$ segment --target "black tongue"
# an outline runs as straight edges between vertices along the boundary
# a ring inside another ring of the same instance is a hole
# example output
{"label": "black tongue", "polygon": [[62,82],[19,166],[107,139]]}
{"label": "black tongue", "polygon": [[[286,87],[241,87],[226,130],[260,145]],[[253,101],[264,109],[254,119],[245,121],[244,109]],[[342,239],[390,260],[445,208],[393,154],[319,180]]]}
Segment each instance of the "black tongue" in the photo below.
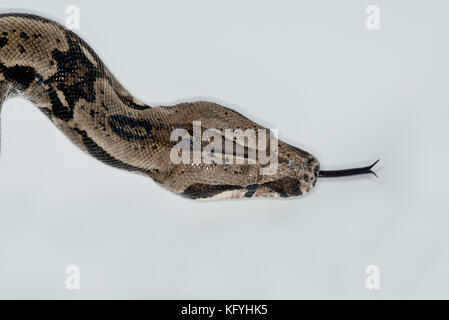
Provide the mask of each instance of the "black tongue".
{"label": "black tongue", "polygon": [[337,170],[330,170],[328,171],[324,170],[320,170],[318,176],[321,177],[340,177],[356,175],[368,174],[372,174],[376,176],[377,177],[376,173],[372,171],[372,168],[381,160],[379,159],[372,164],[368,166],[364,167],[347,169]]}

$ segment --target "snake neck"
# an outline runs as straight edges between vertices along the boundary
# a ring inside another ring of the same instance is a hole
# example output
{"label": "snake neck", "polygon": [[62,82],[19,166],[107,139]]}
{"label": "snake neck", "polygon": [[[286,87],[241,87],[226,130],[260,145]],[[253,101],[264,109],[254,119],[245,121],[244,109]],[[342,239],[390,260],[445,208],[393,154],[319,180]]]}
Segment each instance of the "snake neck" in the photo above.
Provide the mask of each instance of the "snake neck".
{"label": "snake neck", "polygon": [[69,139],[86,152],[109,165],[137,172],[148,173],[148,169],[132,164],[138,155],[132,154],[143,149],[142,143],[148,132],[149,122],[153,116],[151,107],[135,98],[126,90],[106,67],[90,46],[75,34],[58,23],[38,16],[26,14],[0,14],[0,106],[7,98],[19,95],[34,103]]}

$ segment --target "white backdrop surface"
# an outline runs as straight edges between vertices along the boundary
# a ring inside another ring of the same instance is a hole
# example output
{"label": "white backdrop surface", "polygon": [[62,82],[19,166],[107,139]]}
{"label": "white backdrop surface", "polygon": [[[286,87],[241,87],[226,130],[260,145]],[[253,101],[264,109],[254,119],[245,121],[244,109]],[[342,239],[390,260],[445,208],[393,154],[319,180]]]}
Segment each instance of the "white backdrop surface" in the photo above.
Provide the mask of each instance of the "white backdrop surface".
{"label": "white backdrop surface", "polygon": [[[400,298],[449,298],[449,238],[448,149],[449,87],[449,3],[444,1],[311,1],[48,1],[2,0],[0,11],[34,12],[64,23],[67,5],[74,4],[80,8],[80,30],[76,30],[96,51],[123,85],[147,104],[173,104],[185,99],[208,99],[233,108],[267,127],[279,129],[280,138],[318,156],[324,170],[368,164],[380,157],[379,176],[320,180],[312,194],[292,200],[267,199],[197,203],[171,194],[147,178],[110,168],[80,152],[30,102],[16,98],[5,103],[2,112],[2,148],[0,162],[0,298],[259,298],[282,299],[318,298],[361,299]],[[369,264],[380,267],[380,290],[367,290],[365,269]],[[367,5],[377,5],[380,10],[380,30],[368,30],[365,25]],[[77,265],[80,269],[80,290],[66,289],[66,266]]]}

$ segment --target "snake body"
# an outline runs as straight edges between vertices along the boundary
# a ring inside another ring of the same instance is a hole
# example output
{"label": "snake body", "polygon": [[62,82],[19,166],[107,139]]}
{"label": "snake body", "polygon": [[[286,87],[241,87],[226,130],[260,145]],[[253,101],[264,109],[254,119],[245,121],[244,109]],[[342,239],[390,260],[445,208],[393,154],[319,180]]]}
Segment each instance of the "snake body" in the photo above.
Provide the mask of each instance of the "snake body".
{"label": "snake body", "polygon": [[[133,97],[110,72],[90,46],[74,33],[58,23],[39,16],[27,14],[0,14],[0,106],[9,97],[20,95],[34,103],[70,140],[87,153],[108,165],[148,176],[162,186],[176,193],[191,199],[216,199],[266,197],[290,197],[305,194],[314,187],[320,172],[319,160],[307,152],[278,140],[278,165],[275,174],[262,175],[259,170],[265,166],[258,160],[254,163],[217,163],[175,164],[170,161],[170,152],[177,142],[169,139],[173,130],[181,128],[191,133],[194,121],[200,121],[202,131],[213,127],[220,132],[226,128],[241,129],[265,129],[239,113],[215,103],[204,101],[182,103],[172,106],[149,106]],[[239,142],[232,140],[234,146]]]}

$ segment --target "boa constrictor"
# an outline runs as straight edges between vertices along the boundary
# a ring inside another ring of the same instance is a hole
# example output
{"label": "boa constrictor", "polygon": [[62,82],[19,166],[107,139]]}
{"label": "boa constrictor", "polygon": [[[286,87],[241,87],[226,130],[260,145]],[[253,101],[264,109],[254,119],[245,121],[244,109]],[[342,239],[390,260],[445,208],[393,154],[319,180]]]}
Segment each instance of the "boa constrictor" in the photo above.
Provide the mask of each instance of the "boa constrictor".
{"label": "boa constrictor", "polygon": [[[254,163],[232,161],[206,163],[173,163],[170,159],[170,153],[178,142],[170,138],[173,130],[183,128],[192,136],[194,121],[200,121],[201,132],[214,127],[220,135],[224,129],[265,129],[242,115],[230,109],[211,102],[203,101],[167,106],[151,107],[133,97],[117,80],[88,45],[74,33],[55,22],[34,14],[0,14],[0,106],[9,97],[21,95],[36,104],[42,112],[81,149],[108,165],[149,176],[162,186],[178,194],[193,199],[218,199],[253,197],[291,197],[306,193],[314,187],[319,176],[337,176],[366,173],[372,173],[372,165],[367,167],[335,171],[320,171],[320,163],[312,154],[277,140],[277,168],[273,174],[259,174],[264,165],[257,158]],[[237,149],[238,139],[233,139],[230,144]],[[250,151],[244,146],[243,158]],[[216,156],[229,157],[214,150]],[[235,160],[239,156],[231,154],[231,160]],[[266,139],[266,147],[271,141]]]}

